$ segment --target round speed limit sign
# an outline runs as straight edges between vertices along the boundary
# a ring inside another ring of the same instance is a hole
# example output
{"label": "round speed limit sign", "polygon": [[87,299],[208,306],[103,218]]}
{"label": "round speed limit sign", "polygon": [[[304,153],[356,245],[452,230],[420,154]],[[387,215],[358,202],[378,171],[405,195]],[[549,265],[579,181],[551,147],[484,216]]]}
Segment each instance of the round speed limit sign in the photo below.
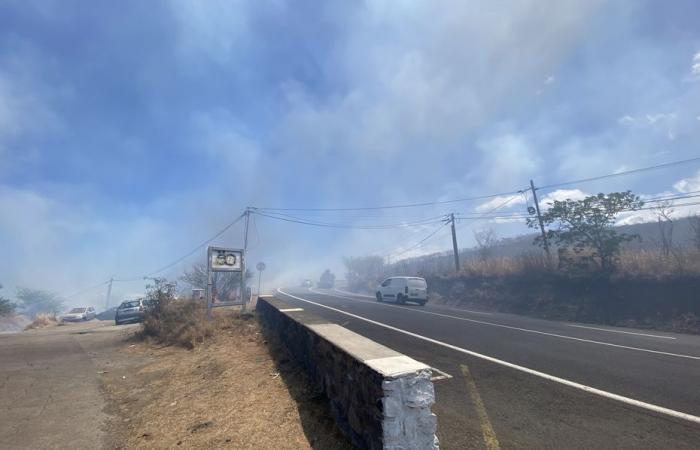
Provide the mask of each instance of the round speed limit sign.
{"label": "round speed limit sign", "polygon": [[256,268],[257,270],[262,272],[263,271],[266,269],[266,266],[264,262],[259,262],[256,266]]}

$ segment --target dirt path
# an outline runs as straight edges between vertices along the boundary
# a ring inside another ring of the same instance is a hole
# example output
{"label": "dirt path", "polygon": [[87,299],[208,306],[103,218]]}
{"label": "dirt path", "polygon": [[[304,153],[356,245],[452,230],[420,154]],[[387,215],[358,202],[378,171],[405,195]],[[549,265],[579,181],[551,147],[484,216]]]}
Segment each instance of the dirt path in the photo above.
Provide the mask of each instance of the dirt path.
{"label": "dirt path", "polygon": [[134,362],[119,355],[114,351],[123,345],[124,336],[132,331],[134,327],[114,327],[112,322],[91,321],[86,323],[72,324],[14,334],[0,334],[0,447],[7,449],[59,449],[64,448],[93,449],[111,446],[107,425],[109,417],[105,410],[107,404],[101,391],[101,378],[111,365],[120,366]]}
{"label": "dirt path", "polygon": [[283,358],[275,359],[271,356],[254,319],[231,321],[212,338],[192,350],[162,346],[130,339],[139,325],[115,327],[112,322],[95,321],[17,333],[0,335],[0,448],[11,449],[233,448],[238,449],[350,449],[349,445],[328,415],[326,403],[291,362]]}

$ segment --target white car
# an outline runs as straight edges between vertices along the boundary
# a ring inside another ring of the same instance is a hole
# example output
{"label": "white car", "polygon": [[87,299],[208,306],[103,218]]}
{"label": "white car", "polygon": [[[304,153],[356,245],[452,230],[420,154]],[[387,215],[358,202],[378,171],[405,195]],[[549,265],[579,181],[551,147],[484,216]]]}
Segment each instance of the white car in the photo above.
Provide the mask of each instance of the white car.
{"label": "white car", "polygon": [[91,307],[82,307],[78,308],[72,308],[69,312],[62,316],[62,322],[69,322],[86,321],[94,319],[96,316],[95,308]]}
{"label": "white car", "polygon": [[391,277],[384,280],[377,288],[376,297],[378,302],[388,301],[393,301],[399,304],[403,304],[409,301],[415,302],[423,306],[427,301],[427,284],[425,279],[417,277]]}

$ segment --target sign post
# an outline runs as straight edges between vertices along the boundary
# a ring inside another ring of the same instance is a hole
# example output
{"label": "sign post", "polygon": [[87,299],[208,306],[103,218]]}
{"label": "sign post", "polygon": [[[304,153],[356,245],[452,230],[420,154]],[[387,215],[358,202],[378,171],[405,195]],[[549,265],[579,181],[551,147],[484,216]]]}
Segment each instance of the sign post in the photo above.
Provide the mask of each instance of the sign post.
{"label": "sign post", "polygon": [[[208,312],[208,316],[211,317],[211,308],[220,306],[245,305],[244,278],[244,274],[243,270],[244,264],[244,251],[240,249],[235,249],[209,246],[207,252],[207,290],[206,295]],[[240,277],[238,285],[238,291],[232,300],[229,292],[227,298],[219,298],[219,293],[215,289],[213,275],[215,273],[228,273],[238,273]]]}

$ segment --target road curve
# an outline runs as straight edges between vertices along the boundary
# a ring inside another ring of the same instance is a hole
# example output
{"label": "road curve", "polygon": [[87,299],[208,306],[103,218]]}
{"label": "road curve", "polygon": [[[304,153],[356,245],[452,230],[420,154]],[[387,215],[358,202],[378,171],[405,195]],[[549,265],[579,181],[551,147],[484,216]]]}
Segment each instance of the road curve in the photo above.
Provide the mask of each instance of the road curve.
{"label": "road curve", "polygon": [[700,390],[696,387],[700,376],[700,337],[696,336],[541,320],[514,315],[464,310],[433,305],[419,306],[379,303],[370,297],[341,291],[293,288],[279,290],[275,295],[291,304],[311,311],[434,367],[444,376],[435,382],[437,398],[435,410],[439,417],[439,435],[443,449],[483,448],[695,448],[700,440]]}

